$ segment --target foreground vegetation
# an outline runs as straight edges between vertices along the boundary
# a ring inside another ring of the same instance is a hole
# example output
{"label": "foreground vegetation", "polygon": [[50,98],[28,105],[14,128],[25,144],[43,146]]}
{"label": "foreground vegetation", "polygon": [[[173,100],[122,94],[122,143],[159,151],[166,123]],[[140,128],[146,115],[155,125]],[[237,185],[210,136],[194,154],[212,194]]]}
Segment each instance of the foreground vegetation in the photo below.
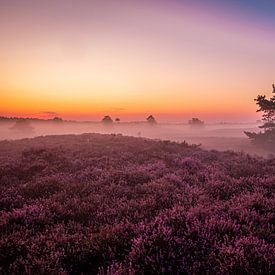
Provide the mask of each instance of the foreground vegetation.
{"label": "foreground vegetation", "polygon": [[248,155],[228,152],[204,151],[194,146],[169,142],[111,135],[85,134],[77,136],[73,135],[41,137],[16,141],[0,141],[0,274],[7,274],[189,274],[271,274],[274,266],[275,245],[274,240],[274,217],[275,159],[254,158]]}

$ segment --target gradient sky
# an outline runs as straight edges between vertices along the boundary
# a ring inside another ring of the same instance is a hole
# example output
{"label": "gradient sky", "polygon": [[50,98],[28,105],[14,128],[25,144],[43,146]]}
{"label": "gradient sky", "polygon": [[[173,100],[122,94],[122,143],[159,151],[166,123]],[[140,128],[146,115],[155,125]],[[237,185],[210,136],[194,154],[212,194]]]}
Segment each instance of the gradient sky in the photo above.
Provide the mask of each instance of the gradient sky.
{"label": "gradient sky", "polygon": [[161,120],[180,121],[196,116],[207,120],[254,121],[257,117],[254,99],[258,93],[269,93],[275,77],[275,0],[200,0],[157,0],[73,0],[0,0],[0,115],[50,117],[57,114],[65,118],[76,119],[97,119],[107,114],[125,119],[141,119],[151,113]]}

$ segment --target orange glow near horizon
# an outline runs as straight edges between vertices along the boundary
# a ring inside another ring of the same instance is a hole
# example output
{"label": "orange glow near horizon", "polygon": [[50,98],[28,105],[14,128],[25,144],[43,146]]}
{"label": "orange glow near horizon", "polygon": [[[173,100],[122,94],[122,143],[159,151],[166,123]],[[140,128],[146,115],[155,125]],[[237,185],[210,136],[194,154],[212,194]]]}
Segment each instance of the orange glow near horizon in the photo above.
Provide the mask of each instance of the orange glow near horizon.
{"label": "orange glow near horizon", "polygon": [[[99,1],[84,2],[80,5],[60,0],[56,5],[46,1],[40,6],[33,1],[27,1],[28,5],[24,6],[17,2],[13,5],[6,3],[0,13],[0,35],[3,42],[0,46],[0,115],[44,117],[45,114],[56,114],[62,117],[72,119],[89,119],[108,114],[123,118],[139,119],[149,114],[159,115],[163,120],[187,118],[191,116],[220,120],[257,119],[256,108],[253,100],[261,90],[268,93],[275,69],[274,38],[270,24],[266,24],[266,29],[250,27],[251,18],[241,19],[231,9],[231,15],[220,7],[219,14],[215,14],[215,8],[206,10],[197,5],[179,4],[176,0],[174,5],[152,1],[150,5],[144,1],[134,1],[130,3],[123,1],[112,2],[109,6],[105,6]],[[232,21],[223,19],[225,14]],[[88,11],[93,11],[91,16]]]}

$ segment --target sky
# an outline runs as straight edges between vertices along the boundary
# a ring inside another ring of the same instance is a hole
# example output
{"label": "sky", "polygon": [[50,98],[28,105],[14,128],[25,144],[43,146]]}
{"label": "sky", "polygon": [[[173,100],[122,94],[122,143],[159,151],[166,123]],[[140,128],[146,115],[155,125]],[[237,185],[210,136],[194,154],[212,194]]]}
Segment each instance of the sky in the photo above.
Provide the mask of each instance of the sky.
{"label": "sky", "polygon": [[163,121],[182,121],[193,117],[197,117],[211,121],[254,121],[260,116],[256,112],[256,106],[253,100],[259,93],[271,94],[271,85],[275,80],[275,1],[271,0],[146,0],[54,0],[0,0],[0,115],[49,118],[55,116],[76,120],[99,119],[105,115],[119,117],[123,120],[141,120],[151,113]]}

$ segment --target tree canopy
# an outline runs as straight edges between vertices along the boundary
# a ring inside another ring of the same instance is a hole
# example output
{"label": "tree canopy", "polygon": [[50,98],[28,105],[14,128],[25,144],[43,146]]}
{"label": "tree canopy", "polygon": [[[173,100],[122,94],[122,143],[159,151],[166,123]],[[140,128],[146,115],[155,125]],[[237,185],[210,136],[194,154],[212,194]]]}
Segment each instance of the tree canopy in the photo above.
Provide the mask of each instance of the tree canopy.
{"label": "tree canopy", "polygon": [[157,123],[154,117],[152,116],[154,115],[149,115],[151,116],[148,116],[146,120],[147,120],[148,123],[152,124],[156,124]]}
{"label": "tree canopy", "polygon": [[260,108],[256,111],[259,112],[263,112],[262,119],[264,123],[264,124],[258,127],[261,129],[263,129],[263,133],[261,130],[259,133],[249,132],[245,132],[245,133],[251,140],[254,144],[257,144],[272,150],[275,151],[275,85],[273,84],[272,86],[273,90],[272,92],[274,95],[269,99],[266,98],[266,95],[258,95],[256,99],[255,98],[256,103],[259,107]]}
{"label": "tree canopy", "polygon": [[10,130],[20,132],[29,132],[29,133],[33,132],[34,128],[31,125],[29,121],[30,120],[22,119],[18,119],[15,123],[10,129]]}
{"label": "tree canopy", "polygon": [[188,124],[192,126],[203,126],[204,124],[204,122],[197,118],[191,118],[193,119],[189,120]]}
{"label": "tree canopy", "polygon": [[107,115],[108,116],[104,116],[103,120],[102,118],[102,123],[107,124],[112,124],[113,122],[113,121],[111,117]]}

